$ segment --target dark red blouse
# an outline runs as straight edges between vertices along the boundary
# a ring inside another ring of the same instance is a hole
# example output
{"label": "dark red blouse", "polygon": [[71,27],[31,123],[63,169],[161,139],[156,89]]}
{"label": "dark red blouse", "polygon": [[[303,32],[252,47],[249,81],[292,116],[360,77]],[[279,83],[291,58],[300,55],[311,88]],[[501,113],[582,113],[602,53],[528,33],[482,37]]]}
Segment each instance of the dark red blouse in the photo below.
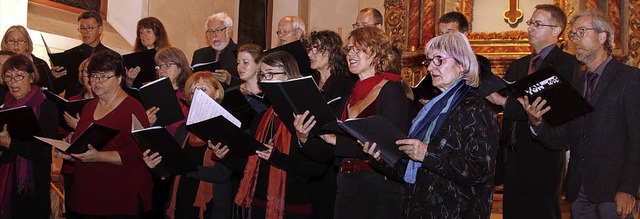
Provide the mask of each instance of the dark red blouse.
{"label": "dark red blouse", "polygon": [[139,213],[139,202],[143,205],[143,210],[148,211],[151,207],[152,189],[153,185],[151,175],[142,158],[142,153],[131,135],[131,114],[135,115],[144,127],[148,127],[149,123],[143,106],[134,98],[127,96],[119,106],[99,120],[94,120],[93,116],[98,102],[97,99],[88,103],[84,108],[76,130],[72,139],[77,138],[91,123],[95,123],[118,130],[118,134],[101,151],[117,151],[121,157],[122,165],[118,165],[101,162],[91,162],[85,163],[75,160],[72,187],[68,197],[70,210],[82,214],[99,216],[104,215],[135,215]]}

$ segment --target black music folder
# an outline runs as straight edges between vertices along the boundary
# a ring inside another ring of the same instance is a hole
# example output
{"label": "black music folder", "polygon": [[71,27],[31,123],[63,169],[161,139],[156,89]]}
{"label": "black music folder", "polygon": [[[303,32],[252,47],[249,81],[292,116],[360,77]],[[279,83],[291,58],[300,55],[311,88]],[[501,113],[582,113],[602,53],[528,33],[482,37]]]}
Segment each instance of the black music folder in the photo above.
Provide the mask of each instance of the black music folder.
{"label": "black music folder", "polygon": [[432,79],[430,75],[426,75],[415,86],[411,87],[412,91],[414,95],[414,99],[418,100],[419,99],[429,100],[432,99],[441,93],[443,93],[441,91],[432,85]]}
{"label": "black music folder", "polygon": [[156,80],[155,62],[154,57],[156,53],[156,49],[150,49],[137,52],[123,55],[122,57],[125,65],[127,69],[134,68],[137,66],[140,67],[140,71],[137,76],[133,82],[132,87],[140,88],[144,84],[148,82]]}
{"label": "black music folder", "polygon": [[490,68],[486,67],[482,65],[479,65],[479,71],[480,83],[478,88],[479,92],[479,94],[483,97],[485,97],[493,93],[503,89],[506,87],[506,83],[498,76],[493,73]]}
{"label": "black music folder", "polygon": [[131,134],[138,144],[142,151],[149,149],[150,151],[149,155],[153,154],[157,152],[162,158],[161,162],[151,171],[164,178],[168,178],[176,175],[180,175],[198,170],[192,162],[189,162],[180,145],[164,127],[156,126],[147,128],[143,128],[138,119],[132,114],[132,129]]}
{"label": "black music folder", "polygon": [[548,122],[551,126],[556,127],[561,125],[571,120],[593,111],[593,108],[583,97],[570,83],[560,76],[556,70],[550,66],[548,66],[533,73],[523,78],[508,86],[510,91],[519,97],[528,96],[531,103],[538,97],[541,97],[547,101],[546,105],[551,107],[550,111],[543,115],[543,119]]}
{"label": "black music folder", "polygon": [[35,135],[40,135],[41,133],[39,122],[36,118],[32,108],[27,106],[20,106],[22,107],[17,107],[0,111],[0,129],[6,124],[10,136],[17,139],[24,140],[31,139]]}
{"label": "black music folder", "polygon": [[312,75],[313,71],[310,66],[310,61],[306,49],[305,45],[303,44],[301,40],[298,40],[293,42],[276,47],[269,50],[265,51],[265,54],[271,53],[277,51],[283,51],[288,53],[293,56],[296,61],[301,75],[306,76]]}
{"label": "black music folder", "polygon": [[84,54],[78,50],[69,50],[59,53],[47,53],[53,66],[59,66],[63,67],[68,72],[64,77],[72,77],[66,80],[77,80],[79,72],[78,69],[80,65],[85,59]]}
{"label": "black music folder", "polygon": [[251,129],[251,122],[257,114],[257,113],[248,102],[244,95],[240,90],[240,86],[236,86],[225,90],[224,98],[221,103],[222,106],[231,113],[234,117],[243,122],[241,128],[246,129]]}
{"label": "black music folder", "polygon": [[48,90],[44,90],[44,93],[47,98],[48,99],[55,103],[61,115],[65,112],[67,112],[71,115],[74,116],[77,114],[81,113],[83,108],[85,104],[94,99],[93,98],[89,99],[72,100],[68,100]]}
{"label": "black music folder", "polygon": [[371,144],[375,142],[377,144],[376,148],[381,151],[381,158],[388,164],[392,166],[400,159],[409,157],[406,154],[398,149],[399,146],[395,143],[398,140],[407,138],[407,135],[395,127],[390,121],[383,117],[375,114],[373,117],[351,119],[338,123],[339,126],[356,139],[363,143],[368,142]]}
{"label": "black music folder", "polygon": [[213,61],[215,62],[197,63],[190,67],[192,68],[194,73],[201,71],[205,71],[214,72],[219,69],[221,69],[221,66],[219,62],[217,62]]}
{"label": "black music folder", "polygon": [[95,149],[99,151],[119,133],[119,131],[114,129],[93,123],[83,132],[70,144],[64,141],[60,140],[42,137],[34,136],[37,139],[41,141],[51,145],[60,150],[66,153],[73,154],[80,154],[88,151],[88,145],[91,144]]}
{"label": "black music folder", "polygon": [[259,84],[262,90],[271,102],[276,113],[291,133],[297,132],[293,126],[294,119],[293,114],[302,114],[307,110],[315,117],[316,123],[312,129],[310,134],[324,134],[322,130],[326,125],[337,121],[329,107],[320,90],[311,76],[292,79],[284,82],[260,82]]}
{"label": "black music folder", "polygon": [[157,120],[154,125],[163,126],[169,125],[184,119],[184,115],[178,99],[169,78],[164,77],[148,83],[138,89],[132,88],[125,89],[126,92],[133,97],[138,99],[143,105],[146,110],[154,106],[161,109],[157,112]]}
{"label": "black music folder", "polygon": [[254,137],[249,135],[241,129],[241,122],[220,105],[199,89],[196,89],[189,112],[186,125],[188,131],[203,139],[210,140],[214,144],[220,142],[224,145],[228,145],[229,151],[225,158],[231,157],[235,158],[246,157],[255,153],[256,150],[266,150],[267,148],[261,142],[257,141]]}

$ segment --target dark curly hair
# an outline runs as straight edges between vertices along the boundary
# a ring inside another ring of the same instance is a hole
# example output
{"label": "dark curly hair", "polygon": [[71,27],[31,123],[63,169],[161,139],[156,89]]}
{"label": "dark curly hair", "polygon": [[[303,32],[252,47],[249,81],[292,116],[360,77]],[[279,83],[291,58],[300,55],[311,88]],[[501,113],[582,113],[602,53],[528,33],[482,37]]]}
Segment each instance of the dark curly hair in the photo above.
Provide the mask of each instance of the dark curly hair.
{"label": "dark curly hair", "polygon": [[331,74],[334,75],[341,73],[347,75],[349,74],[348,66],[347,62],[346,57],[342,50],[343,43],[341,38],[336,32],[328,30],[321,31],[312,31],[308,39],[307,49],[315,46],[319,47],[321,53],[329,52],[329,63]]}
{"label": "dark curly hair", "polygon": [[91,74],[99,72],[114,72],[115,76],[120,77],[124,75],[126,71],[124,65],[121,55],[114,51],[109,50],[105,50],[97,53],[92,57],[87,68],[89,73]]}

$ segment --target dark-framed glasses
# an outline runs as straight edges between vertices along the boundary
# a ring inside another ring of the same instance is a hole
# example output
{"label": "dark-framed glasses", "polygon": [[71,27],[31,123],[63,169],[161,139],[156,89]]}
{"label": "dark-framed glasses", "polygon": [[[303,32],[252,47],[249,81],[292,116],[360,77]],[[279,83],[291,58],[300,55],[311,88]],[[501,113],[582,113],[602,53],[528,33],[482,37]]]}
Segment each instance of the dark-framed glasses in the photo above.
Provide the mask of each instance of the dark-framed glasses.
{"label": "dark-framed glasses", "polygon": [[289,30],[277,30],[276,33],[278,35],[286,35],[294,31],[296,29],[291,29]]}
{"label": "dark-framed glasses", "polygon": [[568,37],[571,41],[572,40],[577,37],[577,38],[581,38],[584,37],[586,31],[589,30],[596,30],[596,28],[580,28],[575,31],[571,31],[568,33]]}
{"label": "dark-framed glasses", "polygon": [[427,57],[422,63],[425,67],[429,67],[429,66],[432,62],[435,66],[439,66],[442,64],[443,60],[455,58],[452,56],[443,56],[437,55],[432,58]]}
{"label": "dark-framed glasses", "polygon": [[105,81],[111,78],[116,76],[115,74],[113,75],[108,76],[106,75],[90,74],[89,76],[89,80],[91,81],[100,82]]}
{"label": "dark-framed glasses", "polygon": [[89,32],[95,29],[96,28],[100,27],[102,25],[96,25],[98,26],[90,27],[92,26],[86,27],[81,27],[76,30],[79,32]]}
{"label": "dark-framed glasses", "polygon": [[21,71],[17,71],[16,70],[15,75],[11,75],[4,73],[6,74],[2,75],[2,78],[4,82],[8,83],[12,81],[19,82],[23,80],[29,75],[32,73],[28,73]]}
{"label": "dark-framed glasses", "polygon": [[262,72],[257,75],[259,81],[260,80],[269,80],[273,79],[274,74],[275,75],[284,74],[288,74],[285,72],[266,72],[262,73]]}
{"label": "dark-framed glasses", "polygon": [[226,30],[228,28],[226,27],[223,28],[214,30],[215,29],[208,29],[204,32],[207,34],[215,34],[220,33]]}
{"label": "dark-framed glasses", "polygon": [[349,45],[348,46],[344,46],[342,49],[345,54],[350,52],[351,51],[355,52],[353,53],[358,53],[362,51],[363,50],[355,46]]}
{"label": "dark-framed glasses", "polygon": [[532,26],[536,27],[536,28],[541,26],[552,27],[557,27],[557,25],[554,25],[544,24],[540,21],[537,21],[527,20],[526,23],[528,26]]}
{"label": "dark-framed glasses", "polygon": [[155,68],[157,70],[164,69],[164,70],[168,69],[172,66],[176,65],[178,64],[171,62],[167,62],[169,63],[160,64],[156,65]]}
{"label": "dark-framed glasses", "polygon": [[322,51],[322,47],[321,49],[320,46],[316,45],[311,45],[313,46],[309,46],[306,48],[306,52],[308,53],[317,54],[317,53]]}
{"label": "dark-framed glasses", "polygon": [[25,44],[27,41],[26,39],[8,39],[7,42],[8,44],[12,44],[17,45],[15,44],[21,45]]}

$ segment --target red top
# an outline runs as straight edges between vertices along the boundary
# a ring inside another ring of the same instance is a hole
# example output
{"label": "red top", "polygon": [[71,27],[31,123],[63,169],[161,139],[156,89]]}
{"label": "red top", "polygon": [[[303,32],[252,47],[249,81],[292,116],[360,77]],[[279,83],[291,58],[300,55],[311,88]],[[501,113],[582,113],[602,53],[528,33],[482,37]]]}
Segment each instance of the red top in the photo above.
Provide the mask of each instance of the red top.
{"label": "red top", "polygon": [[143,205],[143,210],[148,211],[151,207],[152,189],[153,185],[151,175],[142,158],[142,153],[131,135],[131,114],[135,115],[144,127],[148,127],[149,123],[143,106],[133,98],[128,96],[115,109],[99,120],[94,120],[93,116],[98,102],[97,99],[86,103],[72,140],[76,138],[92,123],[98,124],[118,130],[120,132],[101,151],[117,151],[121,157],[122,165],[118,165],[101,162],[92,162],[84,163],[80,161],[75,161],[71,192],[67,197],[69,201],[69,207],[72,211],[82,214],[99,216],[108,215],[137,215],[140,208],[138,204],[140,200]]}
{"label": "red top", "polygon": [[176,130],[177,130],[179,126],[185,123],[188,116],[189,108],[181,101],[186,99],[184,92],[182,89],[176,91],[176,96],[177,98],[183,114],[184,115],[184,119],[169,125],[165,126],[165,127],[170,134],[175,137]]}

